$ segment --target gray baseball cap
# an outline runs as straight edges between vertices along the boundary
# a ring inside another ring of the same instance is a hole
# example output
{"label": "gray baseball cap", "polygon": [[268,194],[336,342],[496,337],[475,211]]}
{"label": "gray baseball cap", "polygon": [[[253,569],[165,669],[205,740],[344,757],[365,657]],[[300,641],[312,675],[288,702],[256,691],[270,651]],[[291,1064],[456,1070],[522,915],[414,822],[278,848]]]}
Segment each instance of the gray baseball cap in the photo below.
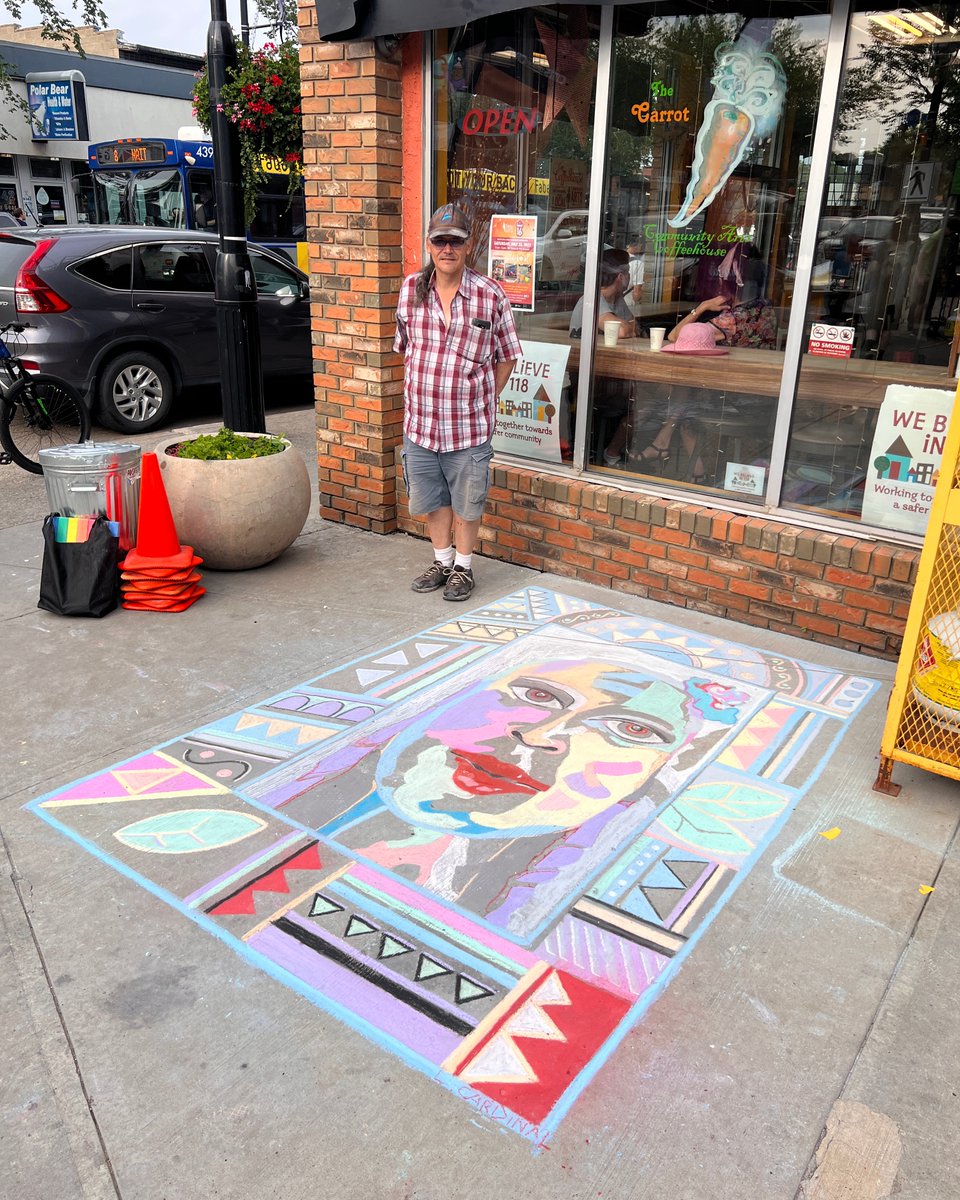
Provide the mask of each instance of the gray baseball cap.
{"label": "gray baseball cap", "polygon": [[467,238],[471,237],[471,222],[464,210],[454,203],[449,203],[437,209],[432,215],[428,224],[427,237],[446,234],[452,236]]}

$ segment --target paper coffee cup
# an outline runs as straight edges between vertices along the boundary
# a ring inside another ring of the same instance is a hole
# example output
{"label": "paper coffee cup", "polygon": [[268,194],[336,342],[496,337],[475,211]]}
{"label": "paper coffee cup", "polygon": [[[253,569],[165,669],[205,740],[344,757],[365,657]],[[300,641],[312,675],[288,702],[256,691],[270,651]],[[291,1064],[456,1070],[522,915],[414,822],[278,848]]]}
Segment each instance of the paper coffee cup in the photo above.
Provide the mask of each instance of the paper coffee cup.
{"label": "paper coffee cup", "polygon": [[650,351],[661,351],[666,333],[665,327],[651,327],[649,331],[650,347]]}
{"label": "paper coffee cup", "polygon": [[612,347],[617,345],[620,331],[620,322],[615,320],[611,320],[604,323],[603,329],[604,341],[605,346]]}

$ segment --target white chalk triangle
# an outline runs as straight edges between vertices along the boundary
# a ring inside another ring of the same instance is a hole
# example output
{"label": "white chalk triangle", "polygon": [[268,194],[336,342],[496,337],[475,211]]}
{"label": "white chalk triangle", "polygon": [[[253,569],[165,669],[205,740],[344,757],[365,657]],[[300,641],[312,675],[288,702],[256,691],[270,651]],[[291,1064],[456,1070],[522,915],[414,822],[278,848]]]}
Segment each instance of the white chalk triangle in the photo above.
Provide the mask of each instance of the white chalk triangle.
{"label": "white chalk triangle", "polygon": [[510,1039],[502,1036],[497,1036],[488,1043],[468,1066],[460,1072],[460,1077],[468,1082],[493,1082],[512,1083],[535,1082],[537,1077],[530,1066]]}
{"label": "white chalk triangle", "polygon": [[393,672],[389,670],[383,670],[357,669],[357,678],[359,683],[364,686],[390,676]]}
{"label": "white chalk triangle", "polygon": [[392,654],[377,659],[375,662],[379,664],[400,665],[404,666],[409,664],[408,660],[405,654],[401,649]]}
{"label": "white chalk triangle", "polygon": [[548,1015],[537,1005],[528,1003],[512,1016],[504,1027],[504,1032],[510,1035],[550,1040],[566,1041],[565,1037]]}
{"label": "white chalk triangle", "polygon": [[446,648],[444,644],[424,643],[415,643],[415,648],[422,659],[428,658]]}
{"label": "white chalk triangle", "polygon": [[551,972],[532,998],[533,1003],[540,1005],[558,1004],[563,1005],[570,1005],[571,1002],[561,984],[556,972]]}

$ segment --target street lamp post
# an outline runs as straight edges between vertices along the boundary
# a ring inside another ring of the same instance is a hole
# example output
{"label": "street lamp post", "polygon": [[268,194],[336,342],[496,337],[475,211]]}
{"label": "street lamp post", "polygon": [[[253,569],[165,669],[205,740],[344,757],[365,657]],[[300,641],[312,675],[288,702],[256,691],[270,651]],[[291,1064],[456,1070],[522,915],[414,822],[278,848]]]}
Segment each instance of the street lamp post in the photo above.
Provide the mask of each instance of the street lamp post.
{"label": "street lamp post", "polygon": [[211,112],[210,117],[214,156],[214,175],[219,243],[216,264],[215,291],[224,426],[240,432],[265,432],[265,423],[256,286],[245,235],[239,135],[238,127],[217,107],[228,70],[238,62],[233,34],[226,18],[226,0],[211,0],[211,17],[207,40],[207,58]]}

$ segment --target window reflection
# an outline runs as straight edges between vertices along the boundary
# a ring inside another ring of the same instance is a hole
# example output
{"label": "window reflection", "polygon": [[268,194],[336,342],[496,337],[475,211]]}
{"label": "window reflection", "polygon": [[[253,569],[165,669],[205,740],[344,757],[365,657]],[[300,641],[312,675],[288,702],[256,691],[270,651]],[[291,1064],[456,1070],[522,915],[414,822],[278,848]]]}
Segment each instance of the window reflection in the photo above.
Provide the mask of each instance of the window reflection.
{"label": "window reflection", "polygon": [[[960,32],[955,5],[916,10],[902,8],[858,14],[853,20],[825,199],[814,256],[812,287],[805,322],[805,347],[785,474],[783,503],[869,521],[887,528],[923,532],[922,515],[912,520],[909,488],[933,477],[938,466],[936,444],[915,428],[918,421],[933,429],[935,409],[953,388],[957,354],[957,311],[960,300],[960,221],[957,211],[960,116],[960,85],[956,64]],[[902,474],[896,487],[876,487],[883,471],[875,464],[894,451]],[[924,389],[911,399],[914,432],[893,427],[903,419],[905,388]]]}
{"label": "window reflection", "polygon": [[597,467],[759,501],[764,493],[782,366],[782,348],[793,295],[797,250],[805,193],[798,185],[800,164],[810,156],[819,103],[826,15],[777,20],[775,6],[746,14],[664,15],[654,6],[618,7],[614,37],[613,108],[606,190],[609,241],[642,255],[641,285],[630,308],[639,338],[613,347],[597,345],[591,410],[588,456]]}
{"label": "window reflection", "polygon": [[580,5],[543,5],[438,33],[433,75],[437,122],[437,204],[454,199],[474,216],[475,268],[486,272],[489,222],[494,213],[530,214],[538,219],[532,263],[493,260],[489,270],[505,286],[534,278],[532,303],[514,309],[523,343],[541,347],[530,370],[556,370],[560,377],[550,381],[548,398],[541,395],[539,376],[515,377],[502,400],[499,428],[518,431],[503,447],[511,452],[557,462],[571,459],[575,406],[576,356],[549,353],[567,343],[571,313],[582,294],[588,242],[588,204],[599,34],[599,9]]}

